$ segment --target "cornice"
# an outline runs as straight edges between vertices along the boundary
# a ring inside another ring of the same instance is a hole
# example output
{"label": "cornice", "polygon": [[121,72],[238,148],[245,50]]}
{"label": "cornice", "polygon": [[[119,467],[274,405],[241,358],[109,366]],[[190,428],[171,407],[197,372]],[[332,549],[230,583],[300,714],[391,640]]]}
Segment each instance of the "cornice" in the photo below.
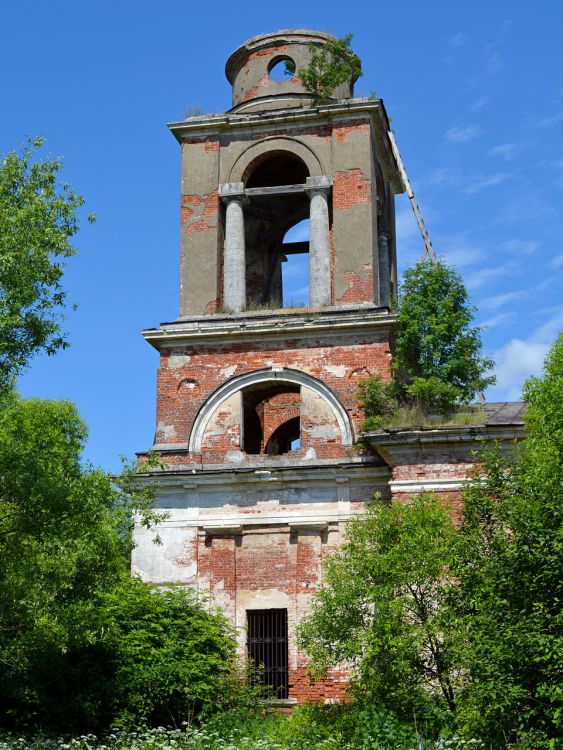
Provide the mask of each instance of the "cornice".
{"label": "cornice", "polygon": [[352,309],[334,308],[320,311],[310,310],[293,313],[268,311],[231,314],[219,314],[181,318],[174,322],[162,323],[160,328],[143,330],[142,334],[146,341],[158,350],[181,345],[200,345],[239,342],[304,338],[321,335],[335,337],[346,335],[373,332],[393,326],[396,322],[396,316],[386,308],[371,307],[366,309],[356,308]]}

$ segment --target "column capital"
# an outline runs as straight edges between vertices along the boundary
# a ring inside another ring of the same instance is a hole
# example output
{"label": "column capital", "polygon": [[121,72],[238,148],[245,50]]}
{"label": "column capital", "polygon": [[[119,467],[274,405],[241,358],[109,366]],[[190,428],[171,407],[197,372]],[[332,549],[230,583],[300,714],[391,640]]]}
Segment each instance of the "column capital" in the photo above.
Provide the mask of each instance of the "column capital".
{"label": "column capital", "polygon": [[326,175],[320,175],[318,176],[311,176],[306,178],[305,191],[309,196],[316,193],[322,193],[327,194],[333,186],[333,180],[332,176]]}
{"label": "column capital", "polygon": [[224,183],[219,185],[219,196],[222,201],[225,202],[236,199],[245,203],[248,200],[245,194],[243,182],[234,182],[232,183]]}

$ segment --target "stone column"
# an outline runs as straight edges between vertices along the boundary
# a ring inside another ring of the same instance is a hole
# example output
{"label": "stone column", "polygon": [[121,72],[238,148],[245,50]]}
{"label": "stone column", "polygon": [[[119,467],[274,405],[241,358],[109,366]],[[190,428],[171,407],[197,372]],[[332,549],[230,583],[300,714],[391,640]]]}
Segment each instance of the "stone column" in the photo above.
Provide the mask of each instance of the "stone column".
{"label": "stone column", "polygon": [[245,245],[244,205],[246,201],[243,183],[226,183],[219,186],[219,196],[226,205],[225,238],[223,266],[223,300],[225,309],[230,312],[241,312],[246,307],[246,268]]}
{"label": "stone column", "polygon": [[390,274],[389,251],[389,242],[391,238],[390,233],[380,228],[378,235],[378,256],[379,278],[379,307],[391,307],[391,285]]}
{"label": "stone column", "polygon": [[328,197],[332,184],[332,177],[328,176],[307,177],[305,190],[310,199],[310,228],[309,257],[310,277],[309,281],[310,297],[309,305],[313,308],[331,305],[330,247],[329,234],[329,220]]}

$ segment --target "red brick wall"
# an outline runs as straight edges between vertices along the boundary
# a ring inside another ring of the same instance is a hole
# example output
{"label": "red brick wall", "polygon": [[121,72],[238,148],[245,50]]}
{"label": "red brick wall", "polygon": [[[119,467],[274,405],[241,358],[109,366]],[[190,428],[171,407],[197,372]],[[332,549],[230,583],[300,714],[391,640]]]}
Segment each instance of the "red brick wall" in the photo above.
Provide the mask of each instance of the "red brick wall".
{"label": "red brick wall", "polygon": [[[334,549],[335,541],[328,542],[327,532],[313,531],[292,532],[287,528],[258,527],[239,536],[209,537],[200,536],[198,548],[198,579],[200,588],[209,589],[213,599],[241,629],[239,642],[241,651],[246,652],[246,610],[261,608],[286,608],[288,612],[289,648],[289,697],[299,701],[343,698],[348,682],[345,671],[330,670],[326,678],[315,682],[307,674],[307,658],[296,649],[295,626],[309,609],[311,597],[322,580],[322,563],[324,556]],[[335,528],[330,535],[338,538],[340,534]]]}
{"label": "red brick wall", "polygon": [[263,408],[261,418],[263,434],[262,443],[261,447],[263,451],[270,438],[277,428],[289,420],[300,416],[300,393],[280,393],[265,399],[262,403]]}
{"label": "red brick wall", "polygon": [[[157,385],[157,427],[156,442],[160,444],[184,442],[188,440],[194,419],[202,406],[212,393],[229,379],[246,373],[275,366],[292,368],[307,373],[320,380],[330,388],[346,409],[356,430],[360,428],[363,417],[356,400],[357,385],[360,378],[378,373],[388,379],[391,358],[387,332],[382,332],[377,336],[356,337],[346,345],[330,345],[319,339],[307,341],[287,340],[279,343],[239,344],[229,346],[203,347],[162,352]],[[233,450],[232,431],[226,430],[223,443],[220,436],[214,446],[215,459],[221,460],[221,451]],[[321,452],[328,452],[328,456],[343,454],[343,447],[326,445],[320,440],[318,447]],[[187,379],[190,383],[189,389],[183,385]],[[170,456],[170,462],[174,464],[174,457]]]}

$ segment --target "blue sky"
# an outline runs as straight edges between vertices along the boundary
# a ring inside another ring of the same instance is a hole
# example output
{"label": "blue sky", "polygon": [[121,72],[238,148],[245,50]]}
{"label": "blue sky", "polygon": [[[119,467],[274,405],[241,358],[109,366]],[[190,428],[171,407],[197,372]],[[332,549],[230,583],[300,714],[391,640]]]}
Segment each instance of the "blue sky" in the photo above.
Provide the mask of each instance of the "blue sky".
{"label": "blue sky", "polygon": [[[72,348],[51,358],[37,357],[18,385],[23,396],[71,398],[91,427],[86,458],[108,469],[118,469],[120,453],[128,456],[151,445],[154,431],[156,352],[140,337],[140,330],[176,317],[178,305],[179,210],[179,148],[164,123],[183,118],[186,108],[198,107],[207,112],[222,112],[230,106],[230,87],[224,76],[224,62],[237,46],[252,35],[284,28],[305,27],[354,36],[353,47],[363,61],[364,74],[355,91],[360,96],[376,92],[385,102],[400,149],[436,250],[462,272],[483,323],[485,348],[497,361],[498,385],[487,392],[488,400],[517,399],[523,378],[540,370],[547,348],[563,325],[563,69],[560,40],[563,23],[562,2],[410,2],[260,2],[203,4],[105,0],[94,3],[21,1],[2,5],[0,153],[21,146],[26,135],[41,134],[47,138],[46,151],[65,157],[65,179],[87,197],[87,209],[96,212],[99,221],[78,234],[79,255],[68,263],[65,283],[78,310],[66,320]],[[415,262],[423,248],[405,197],[398,199],[398,249],[401,267]]]}

